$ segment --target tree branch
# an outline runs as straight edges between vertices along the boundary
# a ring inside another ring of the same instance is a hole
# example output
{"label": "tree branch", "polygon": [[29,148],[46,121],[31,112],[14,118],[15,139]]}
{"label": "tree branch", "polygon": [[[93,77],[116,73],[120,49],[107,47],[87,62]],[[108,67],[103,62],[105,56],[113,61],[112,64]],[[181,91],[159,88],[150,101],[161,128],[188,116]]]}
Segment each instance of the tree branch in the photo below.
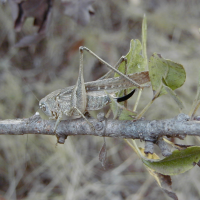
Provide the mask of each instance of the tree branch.
{"label": "tree branch", "polygon": [[87,122],[83,119],[64,120],[60,122],[57,129],[55,134],[53,130],[55,124],[54,120],[42,120],[38,112],[36,114],[29,118],[24,119],[4,120],[0,120],[0,135],[13,135],[34,134],[53,135],[57,135],[59,143],[63,143],[67,136],[88,135],[109,137],[133,139],[139,139],[142,141],[151,142],[155,143],[160,141],[158,139],[164,136],[175,137],[179,137],[189,135],[193,135],[200,136],[200,122],[195,120],[189,121],[190,117],[184,114],[180,114],[174,118],[162,120],[155,120],[151,121],[147,120],[130,121],[110,120],[106,120],[100,116],[98,119],[90,119],[89,117],[89,122],[93,124],[96,130],[93,130]]}

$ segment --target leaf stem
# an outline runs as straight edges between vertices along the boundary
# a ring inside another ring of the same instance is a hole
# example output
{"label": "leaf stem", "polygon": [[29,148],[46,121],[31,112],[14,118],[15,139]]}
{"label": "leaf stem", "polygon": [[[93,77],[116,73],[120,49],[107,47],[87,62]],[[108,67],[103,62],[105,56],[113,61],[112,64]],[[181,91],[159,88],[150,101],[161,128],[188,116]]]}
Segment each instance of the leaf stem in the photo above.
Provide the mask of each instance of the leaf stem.
{"label": "leaf stem", "polygon": [[155,99],[152,99],[146,106],[136,117],[136,119],[140,119],[149,108],[151,106]]}
{"label": "leaf stem", "polygon": [[139,103],[139,101],[141,97],[142,92],[142,88],[140,88],[138,94],[135,104],[133,110],[133,112],[135,112]]}

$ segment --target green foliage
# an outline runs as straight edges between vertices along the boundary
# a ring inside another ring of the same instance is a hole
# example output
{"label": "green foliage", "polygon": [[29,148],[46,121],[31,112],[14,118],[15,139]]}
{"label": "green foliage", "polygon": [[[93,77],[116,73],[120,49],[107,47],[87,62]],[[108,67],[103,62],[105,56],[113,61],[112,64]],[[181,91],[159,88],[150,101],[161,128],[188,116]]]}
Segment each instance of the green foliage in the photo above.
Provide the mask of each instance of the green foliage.
{"label": "green foliage", "polygon": [[177,150],[173,151],[172,155],[169,156],[161,160],[153,160],[147,159],[143,157],[142,160],[145,165],[158,173],[160,173],[166,175],[175,175],[186,172],[187,171],[193,168],[200,160],[200,147],[196,146],[192,146],[194,147],[189,147],[183,150]]}
{"label": "green foliage", "polygon": [[142,54],[145,60],[145,66],[147,66],[148,59],[147,56],[147,47],[146,49],[147,41],[147,22],[146,17],[144,14],[142,25]]}
{"label": "green foliage", "polygon": [[186,77],[186,73],[184,67],[180,64],[167,59],[162,58],[160,54],[154,53],[151,57],[149,63],[149,73],[151,81],[153,91],[155,96],[153,97],[157,97],[166,94],[167,92],[163,86],[163,82],[162,79],[164,79],[166,86],[174,90],[180,87],[184,84]]}
{"label": "green foliage", "polygon": [[[169,175],[165,175],[160,173],[146,165],[145,165],[147,170],[154,178],[158,184],[161,189],[170,197],[175,200],[179,200],[178,199],[175,193],[172,191],[171,186],[172,183],[171,178]],[[141,159],[144,160],[154,159],[154,161],[158,161],[159,160],[159,156],[155,153],[151,154],[145,154],[143,148],[139,148],[138,150],[140,150],[139,154]]]}
{"label": "green foliage", "polygon": [[[129,51],[125,57],[126,57],[127,61],[127,71],[125,68],[125,64],[123,63],[121,63],[118,69],[123,73],[126,71],[127,74],[130,74],[138,72],[145,71],[145,60],[141,53],[142,51],[142,45],[140,41],[138,39],[134,40],[132,39],[130,43],[130,47]],[[115,75],[118,76],[118,75],[119,74]]]}
{"label": "green foliage", "polygon": [[[154,177],[158,184],[167,195],[173,199],[176,200],[178,199],[175,193],[171,189],[171,177],[168,175],[176,175],[187,171],[194,167],[195,164],[199,162],[200,158],[200,147],[190,147],[181,151],[177,150],[173,152],[170,156],[163,159],[159,159],[159,158],[154,152],[149,159],[143,150],[138,148],[138,147],[134,140],[132,145],[126,140],[133,149],[141,159],[145,165],[149,173]],[[147,105],[139,115],[137,115],[137,119],[140,119],[156,98],[168,93],[172,97],[179,107],[181,112],[183,108],[183,103],[174,91],[176,89],[182,86],[186,79],[186,73],[184,67],[180,64],[167,59],[162,58],[160,54],[154,53],[150,58],[149,63],[148,61],[149,72],[153,93],[153,98],[151,102]],[[127,60],[127,67],[123,62],[119,67],[120,71],[126,74],[134,73],[144,71],[147,66],[146,41],[147,29],[146,23],[146,19],[144,16],[142,27],[142,43],[138,40],[131,40],[130,49],[127,55],[125,56]],[[131,120],[132,116],[130,111],[123,107],[114,100],[112,99],[111,109],[112,109],[115,118],[123,120]],[[141,88],[139,94],[142,92]],[[135,106],[133,110],[135,111]]]}
{"label": "green foliage", "polygon": [[113,113],[114,117],[114,119],[125,120],[133,120],[134,118],[135,115],[136,117],[136,113],[127,109],[123,106],[116,102],[115,98],[114,100],[109,94],[109,96],[111,100],[111,109]]}

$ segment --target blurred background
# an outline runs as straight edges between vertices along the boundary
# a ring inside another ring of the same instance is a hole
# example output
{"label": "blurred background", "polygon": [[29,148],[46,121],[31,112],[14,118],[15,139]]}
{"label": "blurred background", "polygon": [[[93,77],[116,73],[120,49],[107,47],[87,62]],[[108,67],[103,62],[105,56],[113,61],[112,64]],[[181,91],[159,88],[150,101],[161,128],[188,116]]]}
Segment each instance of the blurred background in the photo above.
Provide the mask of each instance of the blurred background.
{"label": "blurred background", "polygon": [[[29,47],[17,48],[13,46],[24,36],[34,34],[37,30],[33,25],[33,18],[28,18],[20,32],[16,34],[9,4],[0,5],[0,119],[28,118],[39,110],[38,101],[52,91],[75,84],[78,76],[79,57],[78,50],[79,46],[84,45],[113,66],[120,57],[128,52],[131,39],[141,39],[141,28],[143,16],[146,13],[148,29],[147,44],[148,58],[155,52],[160,53],[163,57],[182,64],[185,68],[187,75],[186,83],[177,91],[185,106],[185,114],[189,112],[196,93],[199,75],[200,57],[200,35],[198,30],[200,26],[200,0],[112,0],[94,1],[93,6],[95,12],[87,26],[83,26],[62,13],[63,7],[60,0],[53,1],[52,19],[46,37],[38,43]],[[0,135],[0,200],[7,200],[24,199],[30,200],[34,199],[79,200],[95,199],[100,200],[108,200],[112,199],[119,200],[143,200],[164,199],[169,200],[146,170],[141,161],[129,146],[122,139],[106,138],[108,153],[106,167],[104,171],[98,158],[99,151],[103,143],[103,138],[82,136],[68,138],[64,145],[56,145],[56,137],[52,136],[33,135],[15,136],[6,136]],[[198,166],[186,173],[172,177],[173,183],[172,188],[181,200],[200,200],[200,175]],[[164,119],[176,116],[178,112],[178,108],[170,96],[166,95],[157,99],[145,115],[145,119]],[[85,81],[95,80],[106,73],[108,69],[92,56],[84,53],[84,75]],[[152,89],[145,89],[143,93],[139,107],[139,111],[152,99]],[[196,138],[188,137],[183,141],[175,141],[186,144],[198,144]],[[129,103],[130,108],[134,103],[134,97]],[[143,142],[138,144],[143,147]]]}

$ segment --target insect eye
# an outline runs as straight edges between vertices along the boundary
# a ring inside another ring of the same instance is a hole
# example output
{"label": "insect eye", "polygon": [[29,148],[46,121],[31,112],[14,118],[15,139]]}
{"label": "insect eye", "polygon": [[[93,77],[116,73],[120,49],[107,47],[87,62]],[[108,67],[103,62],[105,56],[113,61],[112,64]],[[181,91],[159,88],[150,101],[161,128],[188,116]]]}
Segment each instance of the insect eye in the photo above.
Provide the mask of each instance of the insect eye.
{"label": "insect eye", "polygon": [[42,105],[42,110],[45,111],[46,111],[46,106],[44,105]]}
{"label": "insect eye", "polygon": [[46,106],[43,104],[38,105],[41,107],[39,108],[45,112],[46,110]]}

